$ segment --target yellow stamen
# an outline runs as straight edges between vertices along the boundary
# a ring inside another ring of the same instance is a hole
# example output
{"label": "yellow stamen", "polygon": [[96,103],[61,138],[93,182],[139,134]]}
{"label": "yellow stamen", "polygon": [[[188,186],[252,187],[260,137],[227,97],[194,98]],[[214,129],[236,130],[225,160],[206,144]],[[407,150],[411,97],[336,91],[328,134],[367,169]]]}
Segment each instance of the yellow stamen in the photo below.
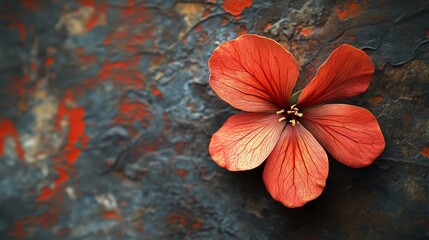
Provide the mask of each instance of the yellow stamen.
{"label": "yellow stamen", "polygon": [[303,113],[298,113],[296,114],[298,117],[302,117],[303,115]]}
{"label": "yellow stamen", "polygon": [[286,110],[282,109],[278,111],[276,111],[277,116],[278,115],[284,113],[285,111]]}
{"label": "yellow stamen", "polygon": [[282,117],[277,120],[280,122],[281,122],[287,119],[285,118],[287,117]]}
{"label": "yellow stamen", "polygon": [[292,119],[288,121],[293,125],[291,126],[294,126],[296,125],[296,120],[294,119]]}

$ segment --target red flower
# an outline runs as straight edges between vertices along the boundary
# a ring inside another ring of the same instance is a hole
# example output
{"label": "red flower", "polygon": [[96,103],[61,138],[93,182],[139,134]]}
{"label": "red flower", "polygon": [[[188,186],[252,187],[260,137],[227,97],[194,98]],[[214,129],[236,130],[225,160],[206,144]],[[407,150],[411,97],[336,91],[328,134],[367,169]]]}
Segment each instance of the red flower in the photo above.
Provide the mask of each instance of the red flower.
{"label": "red flower", "polygon": [[324,188],[328,172],[328,157],[322,146],[336,159],[349,167],[358,168],[371,164],[384,150],[385,142],[376,118],[366,109],[345,104],[324,104],[335,100],[357,96],[367,89],[374,71],[374,67],[369,57],[361,50],[345,44],[334,50],[324,64],[319,68],[315,77],[302,91],[299,98],[291,101],[291,94],[299,74],[298,66],[293,56],[275,41],[265,37],[248,34],[222,44],[215,49],[209,61],[210,75],[209,84],[219,97],[236,108],[247,112],[231,116],[217,132],[212,136],[209,149],[212,158],[219,165],[231,171],[237,171],[253,169],[267,159],[263,177],[266,186],[273,198],[289,207],[299,207],[319,196]]}

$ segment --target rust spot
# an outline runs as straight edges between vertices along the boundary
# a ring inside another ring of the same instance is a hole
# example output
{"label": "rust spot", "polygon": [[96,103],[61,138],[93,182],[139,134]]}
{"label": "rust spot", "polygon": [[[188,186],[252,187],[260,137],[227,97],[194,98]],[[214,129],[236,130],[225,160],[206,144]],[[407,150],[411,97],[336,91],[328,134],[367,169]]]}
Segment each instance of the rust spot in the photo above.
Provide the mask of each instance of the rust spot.
{"label": "rust spot", "polygon": [[40,10],[41,6],[40,3],[41,3],[40,1],[28,0],[21,0],[21,6],[26,9],[29,10],[36,12]]}
{"label": "rust spot", "polygon": [[272,23],[271,22],[267,22],[265,26],[264,27],[263,32],[268,32],[271,27],[272,27]]}
{"label": "rust spot", "polygon": [[55,58],[51,56],[49,57],[47,57],[44,62],[45,66],[49,67],[53,65],[55,62]]}
{"label": "rust spot", "polygon": [[107,211],[102,213],[102,217],[103,219],[112,220],[120,221],[121,219],[121,218],[118,214],[117,212],[113,211]]}
{"label": "rust spot", "polygon": [[0,120],[0,156],[2,156],[4,152],[4,144],[7,137],[12,137],[15,143],[15,145],[16,151],[20,159],[23,160],[25,159],[24,152],[24,151],[20,142],[20,140],[18,132],[13,122],[8,119],[4,118]]}
{"label": "rust spot", "polygon": [[237,36],[241,36],[241,35],[249,33],[248,32],[248,31],[246,27],[242,25],[239,25],[239,26],[237,30]]}
{"label": "rust spot", "polygon": [[27,236],[27,234],[24,228],[24,223],[20,221],[16,221],[15,220],[14,225],[10,232],[10,236],[13,238],[26,238]]}
{"label": "rust spot", "polygon": [[189,171],[185,169],[177,169],[176,172],[176,174],[183,178],[187,177],[189,173]]}
{"label": "rust spot", "polygon": [[227,18],[222,18],[221,21],[220,25],[221,24],[223,26],[227,25],[229,21]]}
{"label": "rust spot", "polygon": [[384,100],[382,96],[378,95],[379,96],[372,97],[367,100],[373,105],[377,105],[383,102],[383,100]]}
{"label": "rust spot", "polygon": [[191,226],[192,230],[196,231],[201,229],[202,225],[202,220],[198,218]]}
{"label": "rust spot", "polygon": [[429,158],[429,147],[425,146],[424,146],[420,153],[427,158]]}
{"label": "rust spot", "polygon": [[167,219],[166,220],[167,224],[172,225],[179,225],[183,227],[187,227],[186,226],[188,222],[186,218],[182,215],[175,213],[171,213],[167,215]]}
{"label": "rust spot", "polygon": [[229,13],[235,16],[237,16],[241,14],[245,8],[250,7],[252,6],[253,2],[253,0],[224,0],[221,6],[224,10],[224,11]]}
{"label": "rust spot", "polygon": [[144,103],[136,101],[132,101],[126,100],[125,102],[121,102],[119,106],[119,110],[115,117],[114,117],[113,121],[118,124],[131,125],[135,122],[140,122],[143,126],[148,127],[149,127],[153,119],[153,117],[148,108]]}
{"label": "rust spot", "polygon": [[311,28],[307,27],[304,27],[296,26],[295,29],[300,35],[305,36],[307,37],[312,35],[312,31]]}
{"label": "rust spot", "polygon": [[152,94],[158,98],[162,98],[162,93],[157,87],[157,85],[153,85],[152,84],[151,89]]}
{"label": "rust spot", "polygon": [[[342,6],[336,8],[335,12],[340,20],[344,20],[356,17],[362,13],[362,4],[357,3],[356,0],[350,0]],[[365,0],[363,4],[367,4]]]}
{"label": "rust spot", "polygon": [[9,24],[9,29],[16,29],[18,31],[19,35],[20,42],[21,41],[25,41],[27,35],[26,30],[26,28],[23,22],[19,21],[14,21]]}

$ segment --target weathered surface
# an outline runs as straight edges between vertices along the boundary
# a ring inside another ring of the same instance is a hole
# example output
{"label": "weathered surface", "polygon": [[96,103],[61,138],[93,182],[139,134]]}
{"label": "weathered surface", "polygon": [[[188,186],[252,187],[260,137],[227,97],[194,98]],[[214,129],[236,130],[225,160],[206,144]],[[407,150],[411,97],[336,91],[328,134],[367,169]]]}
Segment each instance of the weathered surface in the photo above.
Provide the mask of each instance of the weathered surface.
{"label": "weathered surface", "polygon": [[[425,1],[283,1],[222,0],[192,1],[102,1],[92,0],[58,1],[2,0],[0,7],[0,239],[50,239],[54,238],[77,239],[182,239],[280,239],[427,239],[429,235],[429,97],[429,3]],[[211,161],[207,149],[211,134],[218,129],[227,117],[236,112],[213,94],[208,85],[207,61],[213,49],[220,43],[247,32],[260,34],[276,39],[294,54],[300,65],[301,74],[297,89],[302,88],[333,49],[345,42],[366,50],[376,66],[374,80],[367,92],[347,102],[369,109],[378,119],[386,139],[386,150],[373,166],[363,169],[349,169],[332,159],[326,188],[321,197],[299,209],[287,209],[269,196],[262,182],[262,168],[246,172],[228,172]]]}

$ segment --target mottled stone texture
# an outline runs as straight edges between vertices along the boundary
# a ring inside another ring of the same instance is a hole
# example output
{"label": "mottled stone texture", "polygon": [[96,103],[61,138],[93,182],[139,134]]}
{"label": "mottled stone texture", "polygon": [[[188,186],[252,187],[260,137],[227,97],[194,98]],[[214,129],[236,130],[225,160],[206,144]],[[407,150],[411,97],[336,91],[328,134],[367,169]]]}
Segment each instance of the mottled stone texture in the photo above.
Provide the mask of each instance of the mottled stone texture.
{"label": "mottled stone texture", "polygon": [[[0,8],[0,239],[324,239],[429,239],[429,107],[429,1],[370,0],[318,1],[208,0],[204,1],[142,0],[119,1],[85,0],[64,1],[46,0],[1,0]],[[326,189],[318,199],[298,209],[289,209],[273,200],[266,191],[262,181],[262,168],[244,172],[228,172],[211,161],[207,148],[211,136],[231,114],[238,112],[219,99],[208,86],[207,61],[216,45],[247,32],[273,37],[294,54],[299,64],[301,73],[297,89],[303,88],[332,50],[344,42],[366,50],[377,68],[368,92],[346,102],[367,108],[377,117],[386,139],[386,150],[372,166],[362,169],[350,169],[331,159]]]}

